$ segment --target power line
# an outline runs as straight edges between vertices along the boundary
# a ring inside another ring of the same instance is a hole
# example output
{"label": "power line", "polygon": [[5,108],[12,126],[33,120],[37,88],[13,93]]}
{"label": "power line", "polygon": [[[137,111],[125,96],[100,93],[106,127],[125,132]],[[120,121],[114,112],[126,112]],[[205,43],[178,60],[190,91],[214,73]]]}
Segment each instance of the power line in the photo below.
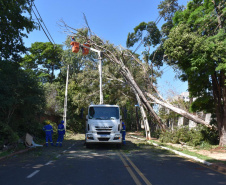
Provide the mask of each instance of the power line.
{"label": "power line", "polygon": [[36,10],[38,14],[41,19],[42,22],[46,29],[54,44],[56,43],[54,41],[46,26],[37,8],[35,4],[33,3]]}
{"label": "power line", "polygon": [[[54,45],[56,45],[53,39],[46,26],[37,8],[33,2],[33,4],[39,16],[39,19],[35,12],[33,8],[32,9],[33,12],[35,16],[38,21],[38,23],[42,29],[49,41]],[[41,22],[43,23],[44,27],[46,28],[44,29],[41,23]],[[46,32],[47,30],[48,33],[50,35],[48,36]],[[40,19],[41,21],[40,23]],[[45,32],[45,29],[46,29],[46,30]],[[52,38],[52,42],[51,40]]]}
{"label": "power line", "polygon": [[163,69],[160,71],[163,71],[169,67],[169,65],[167,66]]}
{"label": "power line", "polygon": [[[155,22],[156,25],[159,23],[163,16],[161,15],[162,16],[159,15]],[[143,39],[142,39],[140,44],[138,46],[133,53],[135,53],[140,47],[143,43]],[[174,3],[175,0],[173,0],[169,5],[169,6],[173,3]],[[148,32],[144,38],[148,36],[149,34]]]}
{"label": "power line", "polygon": [[[133,53],[135,53],[140,47],[143,44],[143,39],[141,41],[141,42],[134,51]],[[162,16],[160,17],[160,15],[158,16],[158,18],[156,19],[155,23],[157,25],[158,23],[161,20]],[[149,33],[147,33],[145,37],[147,37]],[[157,20],[159,21],[157,22]],[[159,17],[160,17],[160,18]],[[159,19],[159,20],[158,19]]]}

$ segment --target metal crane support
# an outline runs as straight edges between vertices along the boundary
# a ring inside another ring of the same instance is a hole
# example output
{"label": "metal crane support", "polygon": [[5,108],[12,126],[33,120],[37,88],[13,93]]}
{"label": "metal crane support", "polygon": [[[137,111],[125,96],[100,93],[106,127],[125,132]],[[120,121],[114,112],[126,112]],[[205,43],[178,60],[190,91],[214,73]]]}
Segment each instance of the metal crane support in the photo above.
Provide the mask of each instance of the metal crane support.
{"label": "metal crane support", "polygon": [[83,45],[83,46],[80,47],[86,47],[84,48],[90,49],[90,50],[95,52],[98,53],[99,65],[99,74],[100,80],[99,78],[100,84],[100,104],[103,104],[103,98],[102,83],[102,59],[101,54],[102,52],[96,49],[89,47]]}

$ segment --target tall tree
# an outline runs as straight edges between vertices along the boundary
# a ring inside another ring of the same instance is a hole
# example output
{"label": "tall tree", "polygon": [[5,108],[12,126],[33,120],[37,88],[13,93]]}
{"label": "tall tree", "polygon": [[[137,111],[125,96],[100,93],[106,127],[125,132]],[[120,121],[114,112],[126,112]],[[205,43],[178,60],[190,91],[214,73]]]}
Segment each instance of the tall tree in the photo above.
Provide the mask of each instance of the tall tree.
{"label": "tall tree", "polygon": [[1,103],[0,108],[0,121],[2,121],[9,125],[14,126],[22,120],[27,121],[32,119],[36,119],[36,113],[43,111],[45,101],[44,100],[44,93],[41,87],[39,86],[36,78],[34,78],[34,74],[28,73],[21,69],[18,69],[18,65],[15,63],[2,62],[0,65],[0,94],[0,99]]}
{"label": "tall tree", "polygon": [[19,64],[22,58],[22,54],[26,53],[27,49],[24,45],[23,38],[28,36],[26,35],[37,27],[32,19],[31,10],[33,0],[22,0],[18,1],[14,0],[0,0],[0,34],[1,38],[0,47],[0,102],[1,100],[0,109],[0,123],[3,123],[1,129],[10,128],[12,133],[8,134],[4,134],[1,138],[0,143],[5,145],[4,141],[10,141],[10,135],[17,135],[21,128],[27,128],[21,131],[21,135],[26,134],[23,132],[29,132],[31,127],[34,125],[37,119],[37,115],[42,111],[45,103],[43,90],[39,85],[33,71],[24,71]]}
{"label": "tall tree", "polygon": [[55,78],[55,76],[54,71],[60,69],[62,64],[62,56],[63,50],[61,45],[54,45],[49,42],[44,43],[42,42],[36,42],[32,44],[30,49],[29,50],[29,54],[25,55],[21,64],[25,69],[31,69],[37,72],[37,76],[41,77],[44,81],[45,82],[46,80],[51,83],[52,83]]}
{"label": "tall tree", "polygon": [[[22,0],[18,1],[12,0],[0,0],[0,18],[1,22],[0,31],[1,38],[0,47],[0,61],[10,60],[16,62],[21,58],[21,54],[24,54],[26,51],[26,47],[24,46],[23,39],[25,37],[27,37],[27,33],[28,33],[35,29],[35,24],[33,20],[32,22],[31,15],[31,5],[33,1],[34,0]],[[30,16],[25,16],[26,14],[24,13],[26,13]]]}
{"label": "tall tree", "polygon": [[226,16],[226,4],[224,0],[193,0],[188,3],[187,8],[183,11],[176,12],[174,19],[174,26],[169,35],[169,39],[166,40],[164,44],[165,53],[172,64],[177,65],[180,69],[184,71],[185,75],[181,76],[189,81],[189,91],[192,97],[199,97],[192,105],[192,111],[205,110],[216,114],[219,134],[220,138],[220,146],[226,145],[226,93],[225,78],[226,64],[225,66],[226,58],[226,52],[225,54],[226,46],[225,22]]}

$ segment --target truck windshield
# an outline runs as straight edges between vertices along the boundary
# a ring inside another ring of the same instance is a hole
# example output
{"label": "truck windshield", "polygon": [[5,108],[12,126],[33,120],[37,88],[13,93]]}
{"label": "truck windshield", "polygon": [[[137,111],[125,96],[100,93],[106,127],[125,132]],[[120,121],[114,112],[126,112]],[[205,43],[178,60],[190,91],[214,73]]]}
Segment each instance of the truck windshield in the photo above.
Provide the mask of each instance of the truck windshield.
{"label": "truck windshield", "polygon": [[110,120],[119,119],[119,108],[117,107],[90,107],[89,110],[89,119],[95,119],[106,120]]}

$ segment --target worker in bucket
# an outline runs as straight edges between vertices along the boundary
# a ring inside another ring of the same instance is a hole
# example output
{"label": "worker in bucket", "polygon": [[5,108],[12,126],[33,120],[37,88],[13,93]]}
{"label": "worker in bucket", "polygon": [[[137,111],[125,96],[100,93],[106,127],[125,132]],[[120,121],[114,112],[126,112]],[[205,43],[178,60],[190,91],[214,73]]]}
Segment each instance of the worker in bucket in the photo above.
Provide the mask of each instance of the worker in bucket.
{"label": "worker in bucket", "polygon": [[50,126],[50,121],[46,121],[46,124],[43,128],[44,132],[45,130],[46,136],[46,142],[45,146],[48,147],[48,142],[49,140],[52,146],[53,146],[52,136],[53,132],[53,129],[51,125]]}
{"label": "worker in bucket", "polygon": [[63,119],[60,124],[58,126],[58,138],[56,144],[56,146],[59,146],[57,145],[62,146],[62,144],[64,137],[65,133],[64,122]]}
{"label": "worker in bucket", "polygon": [[125,124],[126,123],[122,122],[122,141],[124,145],[126,144],[125,137],[126,133],[126,129]]}

